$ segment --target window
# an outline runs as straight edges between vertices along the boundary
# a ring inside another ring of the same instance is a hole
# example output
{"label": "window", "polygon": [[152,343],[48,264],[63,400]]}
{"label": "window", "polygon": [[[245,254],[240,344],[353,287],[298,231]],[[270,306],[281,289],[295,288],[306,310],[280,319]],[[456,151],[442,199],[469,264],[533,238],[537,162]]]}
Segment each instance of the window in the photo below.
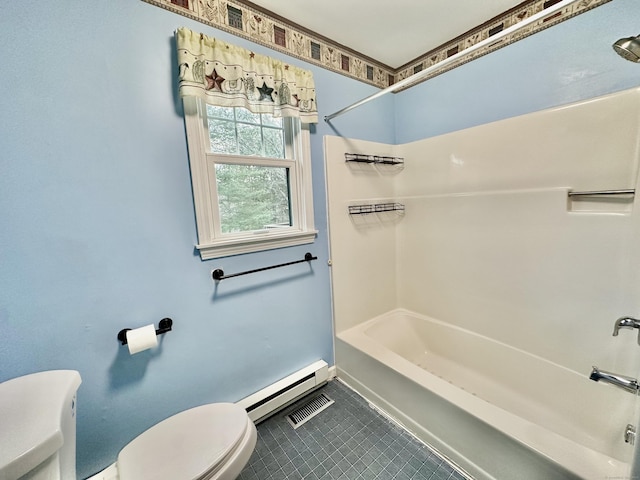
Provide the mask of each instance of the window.
{"label": "window", "polygon": [[312,243],[316,235],[313,220],[309,125],[318,121],[315,86],[311,72],[198,33],[180,27],[176,32],[178,71],[178,91],[184,102],[185,119],[200,256],[206,259],[289,246]]}
{"label": "window", "polygon": [[203,259],[213,258],[313,242],[316,234],[313,223],[309,134],[307,126],[300,123],[298,118],[282,117],[278,118],[268,114],[252,113],[243,107],[222,107],[209,105],[199,99],[184,97],[185,118],[198,230],[198,248]]}

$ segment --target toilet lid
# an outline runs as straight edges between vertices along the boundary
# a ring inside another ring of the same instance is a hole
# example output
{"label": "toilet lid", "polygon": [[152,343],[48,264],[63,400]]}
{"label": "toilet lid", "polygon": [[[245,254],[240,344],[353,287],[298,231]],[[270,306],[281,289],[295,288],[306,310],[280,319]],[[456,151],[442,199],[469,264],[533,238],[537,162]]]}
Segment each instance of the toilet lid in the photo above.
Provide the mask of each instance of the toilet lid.
{"label": "toilet lid", "polygon": [[233,450],[246,433],[248,415],[245,410],[235,404],[227,403],[219,403],[200,406],[179,413],[157,424],[137,437],[121,450],[118,456],[117,463],[120,480],[197,480],[214,468]]}

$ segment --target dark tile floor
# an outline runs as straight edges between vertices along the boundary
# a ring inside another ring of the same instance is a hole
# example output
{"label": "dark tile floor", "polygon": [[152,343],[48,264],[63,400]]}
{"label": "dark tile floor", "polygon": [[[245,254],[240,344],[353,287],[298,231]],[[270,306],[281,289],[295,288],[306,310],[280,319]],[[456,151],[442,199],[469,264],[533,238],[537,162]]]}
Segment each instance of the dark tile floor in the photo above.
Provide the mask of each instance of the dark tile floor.
{"label": "dark tile floor", "polygon": [[284,416],[309,398],[303,400],[258,425],[258,439],[254,453],[238,480],[283,480],[292,479],[319,480],[366,480],[370,479],[389,480],[465,480],[469,478],[456,470],[441,457],[371,408],[365,400],[339,381],[334,380],[310,397],[323,393],[336,402],[294,430]]}

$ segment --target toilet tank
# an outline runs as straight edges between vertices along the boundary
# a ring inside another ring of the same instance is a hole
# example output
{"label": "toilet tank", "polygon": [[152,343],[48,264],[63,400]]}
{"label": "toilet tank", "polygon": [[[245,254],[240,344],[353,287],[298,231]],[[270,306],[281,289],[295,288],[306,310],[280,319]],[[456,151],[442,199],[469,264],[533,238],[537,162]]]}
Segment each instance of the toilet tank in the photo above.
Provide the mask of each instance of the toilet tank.
{"label": "toilet tank", "polygon": [[76,393],[81,381],[79,372],[70,370],[55,370],[36,373],[16,378],[0,383],[0,480],[76,480],[75,454],[76,450]]}

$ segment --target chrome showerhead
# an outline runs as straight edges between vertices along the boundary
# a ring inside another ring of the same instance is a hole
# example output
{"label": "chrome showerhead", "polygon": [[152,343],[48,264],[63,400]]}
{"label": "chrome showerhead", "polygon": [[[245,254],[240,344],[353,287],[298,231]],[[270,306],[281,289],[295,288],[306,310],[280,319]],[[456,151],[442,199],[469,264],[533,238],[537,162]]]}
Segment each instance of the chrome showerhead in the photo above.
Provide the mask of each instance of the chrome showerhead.
{"label": "chrome showerhead", "polygon": [[640,63],[640,35],[635,37],[623,38],[617,41],[613,45],[614,49],[619,55],[627,60],[637,63]]}

